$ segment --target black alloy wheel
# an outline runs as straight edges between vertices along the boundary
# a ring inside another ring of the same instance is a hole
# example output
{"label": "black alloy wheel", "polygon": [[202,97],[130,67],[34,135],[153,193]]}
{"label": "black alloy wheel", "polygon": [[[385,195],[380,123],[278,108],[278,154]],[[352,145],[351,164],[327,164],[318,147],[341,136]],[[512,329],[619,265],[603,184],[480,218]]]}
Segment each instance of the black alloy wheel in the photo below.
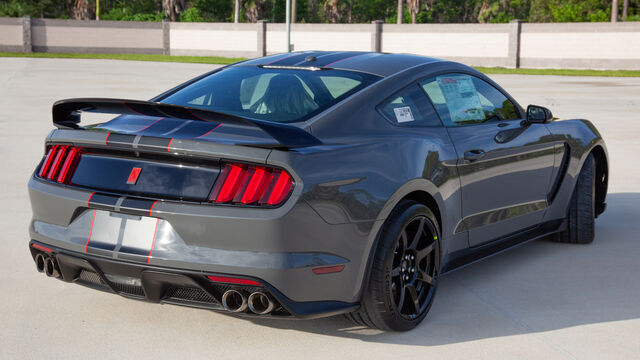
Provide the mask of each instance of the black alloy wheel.
{"label": "black alloy wheel", "polygon": [[438,222],[433,212],[426,205],[413,201],[403,199],[389,215],[379,234],[368,280],[363,290],[360,309],[345,316],[357,324],[383,330],[404,331],[413,329],[424,319],[433,303],[440,269],[440,235]]}
{"label": "black alloy wheel", "polygon": [[431,300],[435,291],[439,265],[439,256],[435,255],[439,252],[438,237],[432,223],[425,216],[418,216],[405,226],[399,236],[394,254],[391,272],[391,287],[396,308],[405,319],[414,319],[424,312]]}

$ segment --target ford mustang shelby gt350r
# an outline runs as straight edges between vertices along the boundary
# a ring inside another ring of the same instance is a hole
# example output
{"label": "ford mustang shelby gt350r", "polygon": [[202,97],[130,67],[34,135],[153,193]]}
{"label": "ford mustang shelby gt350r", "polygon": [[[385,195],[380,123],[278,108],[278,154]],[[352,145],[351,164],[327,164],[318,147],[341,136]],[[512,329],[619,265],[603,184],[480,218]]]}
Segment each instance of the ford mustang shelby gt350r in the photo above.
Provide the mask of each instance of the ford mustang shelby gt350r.
{"label": "ford mustang shelby gt350r", "polygon": [[[609,172],[606,147],[596,128],[587,120],[555,120],[547,108],[531,105],[525,110],[503,89],[483,74],[461,64],[413,55],[354,52],[311,52],[274,55],[232,64],[204,74],[147,101],[84,98],[58,101],[53,106],[54,129],[46,139],[44,156],[28,183],[34,218],[30,225],[30,250],[38,270],[56,278],[136,299],[206,308],[251,316],[307,318],[342,314],[363,325],[389,330],[409,330],[421,322],[429,311],[441,274],[521,243],[546,236],[568,243],[590,243],[594,237],[594,218],[604,211]],[[80,125],[81,112],[118,114],[115,119],[94,125]]]}

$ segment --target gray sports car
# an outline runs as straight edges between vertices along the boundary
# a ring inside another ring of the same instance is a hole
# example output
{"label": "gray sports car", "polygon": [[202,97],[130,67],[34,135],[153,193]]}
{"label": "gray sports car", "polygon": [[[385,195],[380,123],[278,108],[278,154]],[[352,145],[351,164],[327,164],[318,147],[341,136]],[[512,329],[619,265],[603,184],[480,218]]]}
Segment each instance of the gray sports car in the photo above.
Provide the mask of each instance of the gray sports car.
{"label": "gray sports car", "polygon": [[[44,156],[28,183],[33,213],[29,247],[38,270],[52,277],[139,300],[185,305],[250,316],[308,318],[343,314],[360,324],[386,330],[407,331],[421,322],[431,307],[441,274],[525,242],[547,236],[561,242],[590,243],[594,237],[594,219],[605,210],[608,178],[608,159],[605,143],[589,120],[556,120],[548,109],[530,104],[525,111],[506,91],[482,74],[462,64],[420,56],[382,53],[310,51],[276,55],[240,62],[211,71],[147,101],[112,99],[68,99],[53,105],[54,129],[45,140]],[[118,114],[111,122],[80,126],[81,112]]]}

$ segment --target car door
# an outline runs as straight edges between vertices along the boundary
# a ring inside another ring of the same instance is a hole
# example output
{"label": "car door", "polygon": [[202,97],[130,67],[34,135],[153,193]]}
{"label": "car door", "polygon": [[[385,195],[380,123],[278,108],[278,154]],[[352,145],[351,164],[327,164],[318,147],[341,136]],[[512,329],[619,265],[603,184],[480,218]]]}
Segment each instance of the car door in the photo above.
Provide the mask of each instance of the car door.
{"label": "car door", "polygon": [[521,110],[499,90],[480,78],[465,74],[445,74],[420,82],[423,88],[431,100],[448,131],[458,156],[458,169],[461,181],[462,219],[455,232],[468,231],[470,246],[478,246],[534,226],[541,222],[547,206],[547,193],[554,164],[554,146],[550,139],[549,132],[544,124],[521,124],[523,115]]}

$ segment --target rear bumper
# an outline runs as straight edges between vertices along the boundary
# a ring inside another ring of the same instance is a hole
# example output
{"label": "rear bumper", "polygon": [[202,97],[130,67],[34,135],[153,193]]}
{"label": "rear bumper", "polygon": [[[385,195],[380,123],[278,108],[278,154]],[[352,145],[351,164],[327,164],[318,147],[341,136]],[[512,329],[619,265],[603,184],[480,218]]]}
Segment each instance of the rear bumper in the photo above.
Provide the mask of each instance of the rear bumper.
{"label": "rear bumper", "polygon": [[255,315],[249,311],[229,314],[244,316],[250,316],[305,319],[330,316],[356,310],[359,304],[333,301],[295,302],[288,298],[270,284],[261,279],[253,277],[241,277],[245,279],[255,281],[261,285],[241,285],[209,281],[208,276],[221,276],[226,277],[235,275],[201,272],[138,264],[69,251],[31,240],[29,247],[33,258],[40,254],[53,258],[63,281],[83,285],[94,289],[114,293],[132,299],[158,303],[165,303],[227,312],[222,305],[222,294],[226,291],[232,289],[243,291],[249,294],[256,291],[268,292],[276,302],[276,306],[269,315]]}
{"label": "rear bumper", "polygon": [[[371,246],[371,231],[374,221],[333,225],[327,223],[305,202],[293,197],[284,205],[275,209],[252,209],[170,201],[155,202],[151,199],[126,198],[111,194],[97,193],[77,188],[44,182],[32,177],[29,183],[29,192],[33,213],[29,231],[31,240],[77,256],[132,265],[147,269],[162,268],[169,272],[188,272],[194,274],[232,274],[236,276],[260,279],[278,292],[284,300],[296,304],[328,303],[349,309],[359,302],[361,287]],[[313,273],[313,268],[344,265],[341,272],[320,275]],[[307,316],[315,312],[323,313],[322,306],[316,310],[306,310],[292,310],[293,315]]]}

